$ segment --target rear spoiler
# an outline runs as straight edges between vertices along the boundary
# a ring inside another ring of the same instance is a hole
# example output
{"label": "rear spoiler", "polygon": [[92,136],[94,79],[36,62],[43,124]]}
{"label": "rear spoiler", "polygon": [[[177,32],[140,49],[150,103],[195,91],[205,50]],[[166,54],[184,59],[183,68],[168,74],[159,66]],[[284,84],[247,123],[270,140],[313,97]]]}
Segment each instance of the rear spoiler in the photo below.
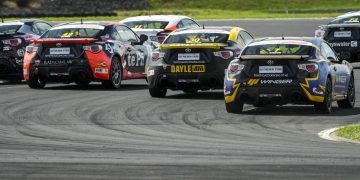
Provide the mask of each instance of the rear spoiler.
{"label": "rear spoiler", "polygon": [[307,59],[311,56],[305,55],[245,55],[240,57],[240,60],[302,60]]}
{"label": "rear spoiler", "polygon": [[97,40],[98,39],[90,38],[80,38],[68,39],[52,38],[50,39],[42,39],[34,40],[33,43],[36,44],[46,44],[63,43],[74,43],[85,44],[89,44]]}
{"label": "rear spoiler", "polygon": [[227,44],[217,43],[204,43],[200,44],[201,43],[197,44],[161,44],[160,47],[161,50],[175,49],[192,48],[194,49],[199,48],[217,49],[220,49],[222,47],[227,46]]}

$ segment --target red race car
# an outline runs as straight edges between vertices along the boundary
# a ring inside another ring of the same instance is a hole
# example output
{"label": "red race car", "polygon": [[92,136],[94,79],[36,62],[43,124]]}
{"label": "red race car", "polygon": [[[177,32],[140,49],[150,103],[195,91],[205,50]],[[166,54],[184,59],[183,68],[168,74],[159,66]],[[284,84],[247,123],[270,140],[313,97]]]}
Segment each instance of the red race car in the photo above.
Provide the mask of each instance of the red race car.
{"label": "red race car", "polygon": [[145,79],[145,67],[150,58],[151,48],[146,42],[148,38],[145,34],[140,37],[124,24],[116,23],[110,23],[105,25],[101,25],[92,23],[69,23],[51,29],[30,45],[26,47],[26,51],[24,59],[24,67],[23,71],[24,77],[27,81],[30,88],[43,88],[47,82],[60,82],[69,83],[74,82],[80,85],[87,85],[92,81],[101,81],[106,88],[119,88],[122,80],[131,79]]}

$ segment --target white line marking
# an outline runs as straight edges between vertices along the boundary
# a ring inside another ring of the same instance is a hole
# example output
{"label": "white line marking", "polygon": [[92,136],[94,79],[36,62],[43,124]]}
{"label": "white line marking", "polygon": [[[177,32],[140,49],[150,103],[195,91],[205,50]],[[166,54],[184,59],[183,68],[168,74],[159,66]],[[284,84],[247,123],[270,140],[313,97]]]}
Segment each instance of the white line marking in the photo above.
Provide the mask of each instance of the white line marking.
{"label": "white line marking", "polygon": [[330,128],[332,129],[327,129],[322,131],[318,133],[318,135],[320,138],[332,141],[339,141],[341,140],[332,137],[331,134],[339,129],[340,128]]}

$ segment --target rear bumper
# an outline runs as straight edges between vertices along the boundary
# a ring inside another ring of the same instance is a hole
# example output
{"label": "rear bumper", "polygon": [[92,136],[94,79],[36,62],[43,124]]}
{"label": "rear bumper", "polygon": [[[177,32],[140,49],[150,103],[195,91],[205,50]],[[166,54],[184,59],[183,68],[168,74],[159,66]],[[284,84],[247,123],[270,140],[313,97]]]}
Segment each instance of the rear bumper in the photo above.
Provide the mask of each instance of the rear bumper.
{"label": "rear bumper", "polygon": [[300,86],[290,86],[286,87],[247,87],[241,88],[240,86],[237,96],[237,98],[239,98],[243,101],[248,104],[261,104],[265,105],[270,104],[276,105],[293,104],[310,104],[314,103],[310,101]]}
{"label": "rear bumper", "polygon": [[222,89],[224,82],[224,70],[220,69],[216,71],[199,73],[170,73],[170,65],[166,68],[159,66],[152,66],[149,70],[148,75],[149,87],[151,88],[156,86],[160,86],[165,87],[169,89],[176,90],[183,90],[189,88],[194,88],[202,90],[215,89]]}
{"label": "rear bumper", "polygon": [[10,58],[0,58],[0,79],[11,79],[15,78],[17,79],[21,79],[23,78],[22,71],[22,65],[16,63],[16,59]]}
{"label": "rear bumper", "polygon": [[39,76],[43,78],[47,81],[54,82],[71,82],[75,81],[79,79],[88,80],[93,80],[93,76],[90,67],[89,67],[85,65],[79,65],[75,66],[64,66],[60,67],[48,66],[43,66],[35,67],[31,68],[31,74],[33,74]]}

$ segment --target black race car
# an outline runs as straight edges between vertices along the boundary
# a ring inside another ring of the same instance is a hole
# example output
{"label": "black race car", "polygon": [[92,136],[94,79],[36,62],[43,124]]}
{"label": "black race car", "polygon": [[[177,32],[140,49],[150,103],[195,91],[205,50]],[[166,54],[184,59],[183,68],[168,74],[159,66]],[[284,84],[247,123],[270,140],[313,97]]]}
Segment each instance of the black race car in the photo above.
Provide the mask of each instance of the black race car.
{"label": "black race car", "polygon": [[[360,23],[346,23],[348,24],[334,24],[328,25],[323,27],[324,31],[323,39],[327,41],[330,45],[336,52],[341,60],[346,60],[350,62],[359,62],[360,60]],[[358,22],[359,18],[357,18],[357,22]]]}
{"label": "black race car", "polygon": [[167,89],[176,90],[181,90],[187,93],[195,93],[199,90],[219,89],[223,88],[224,72],[231,60],[239,56],[245,45],[252,41],[253,37],[249,33],[242,29],[237,27],[220,27],[205,29],[202,28],[183,30],[171,33],[160,47],[159,51],[153,53],[151,64],[147,72],[149,90],[151,97],[165,97]]}
{"label": "black race car", "polygon": [[92,81],[101,81],[106,88],[120,88],[122,80],[131,79],[145,79],[145,67],[150,59],[151,47],[146,44],[148,37],[145,35],[137,36],[130,28],[123,24],[114,22],[104,24],[84,23],[73,23],[65,24],[52,28],[26,48],[26,52],[24,60],[24,79],[27,81],[30,88],[43,88],[47,82],[58,82],[69,83],[74,82],[85,87]]}
{"label": "black race car", "polygon": [[25,51],[25,47],[33,40],[37,39],[52,26],[46,22],[37,20],[20,20],[18,21],[11,21],[3,23],[0,23],[0,79],[7,80],[14,80],[18,81],[23,79],[22,73],[23,71],[23,59]]}
{"label": "black race car", "polygon": [[353,68],[350,63],[344,60],[339,60],[334,52],[327,42],[316,38],[265,38],[249,44],[242,52],[240,58],[231,62],[227,70],[224,85],[225,102],[227,111],[231,113],[241,113],[245,103],[259,107],[289,104],[307,104],[314,105],[315,110],[324,113],[330,113],[332,109],[332,102],[337,101],[339,108],[353,108],[355,103],[355,89]]}

